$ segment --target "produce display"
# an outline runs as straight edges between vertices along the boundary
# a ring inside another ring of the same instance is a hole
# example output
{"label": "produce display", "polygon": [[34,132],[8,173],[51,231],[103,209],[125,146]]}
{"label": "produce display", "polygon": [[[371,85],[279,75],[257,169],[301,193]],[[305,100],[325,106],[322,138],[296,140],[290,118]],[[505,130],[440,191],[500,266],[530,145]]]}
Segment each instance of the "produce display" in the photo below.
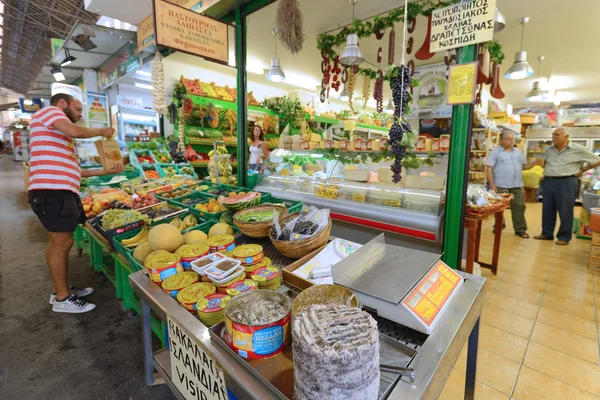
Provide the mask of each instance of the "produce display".
{"label": "produce display", "polygon": [[179,229],[181,231],[195,226],[199,224],[196,218],[193,214],[189,214],[182,220],[178,217],[176,217],[169,223]]}
{"label": "produce display", "polygon": [[194,171],[193,167],[189,166],[181,166],[183,167],[179,167],[181,174],[193,176],[195,172]]}
{"label": "produce display", "polygon": [[[194,199],[190,198],[182,201],[191,201],[186,204],[193,205],[196,210],[206,213],[217,213],[221,212],[225,210],[225,208],[218,204],[216,199],[211,198],[207,201],[203,199],[197,198],[199,199]],[[195,203],[195,201],[199,201],[202,203]]]}
{"label": "produce display", "polygon": [[218,202],[220,204],[226,208],[232,211],[239,211],[239,210],[257,205],[260,203],[260,198],[261,194],[257,192],[249,192],[247,193],[241,192],[238,194],[228,195],[227,197],[223,196],[219,197]]}
{"label": "produce display", "polygon": [[217,154],[217,160],[215,163],[214,150],[211,150],[208,154],[210,160],[208,164],[208,169],[210,181],[214,183],[217,183],[216,171],[218,170],[218,183],[230,184],[233,185],[237,184],[237,177],[232,176],[233,171],[229,154],[224,146],[218,146],[216,150]]}
{"label": "produce display", "polygon": [[155,163],[153,158],[151,156],[145,155],[141,155],[143,156],[137,156],[138,162],[141,164],[146,163],[150,164],[154,164]]}
{"label": "produce display", "polygon": [[138,195],[136,194],[132,196],[132,206],[134,209],[138,209],[150,206],[158,203],[160,201],[157,199],[152,194],[142,195]]}
{"label": "produce display", "polygon": [[148,208],[142,209],[139,211],[141,212],[150,218],[155,221],[163,219],[181,211],[182,209],[178,207],[170,205],[166,202],[162,202]]}
{"label": "produce display", "polygon": [[162,167],[163,172],[164,172],[166,177],[169,178],[180,174],[179,173],[175,167],[171,166],[166,166],[168,167]]}
{"label": "produce display", "polygon": [[160,177],[159,173],[157,171],[153,170],[149,170],[144,172],[144,176],[149,179],[159,179]]}
{"label": "produce display", "polygon": [[379,333],[376,321],[367,313],[358,308],[333,304],[314,304],[302,309],[292,323],[293,356],[294,364],[294,398],[300,400],[339,398],[362,400],[375,400],[379,398],[378,394],[380,381],[379,358]]}
{"label": "produce display", "polygon": [[102,229],[106,230],[110,230],[130,224],[135,222],[142,221],[149,222],[150,220],[147,215],[142,214],[135,210],[120,210],[112,209],[107,211],[101,218],[101,223]]}
{"label": "produce display", "polygon": [[279,221],[274,219],[270,234],[273,239],[287,241],[292,241],[304,239],[314,235],[327,227],[329,223],[329,209],[324,209],[320,210],[313,206],[304,209],[299,216],[286,221],[285,226],[280,226]]}

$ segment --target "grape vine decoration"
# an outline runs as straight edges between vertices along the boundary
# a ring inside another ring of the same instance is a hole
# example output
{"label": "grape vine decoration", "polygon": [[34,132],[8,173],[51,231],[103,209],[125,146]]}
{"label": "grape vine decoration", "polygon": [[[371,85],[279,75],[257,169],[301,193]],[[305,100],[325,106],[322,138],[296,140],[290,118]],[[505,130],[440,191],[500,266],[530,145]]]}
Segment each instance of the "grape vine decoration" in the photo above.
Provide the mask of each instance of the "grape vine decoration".
{"label": "grape vine decoration", "polygon": [[410,94],[411,76],[409,68],[405,65],[401,65],[390,74],[390,83],[392,91],[392,98],[395,106],[394,117],[394,122],[389,132],[389,136],[388,145],[391,151],[395,156],[391,169],[393,173],[393,182],[397,183],[401,181],[402,161],[406,156],[406,146],[402,144],[405,132],[407,134],[411,132],[411,126],[403,117],[407,110],[410,99]]}

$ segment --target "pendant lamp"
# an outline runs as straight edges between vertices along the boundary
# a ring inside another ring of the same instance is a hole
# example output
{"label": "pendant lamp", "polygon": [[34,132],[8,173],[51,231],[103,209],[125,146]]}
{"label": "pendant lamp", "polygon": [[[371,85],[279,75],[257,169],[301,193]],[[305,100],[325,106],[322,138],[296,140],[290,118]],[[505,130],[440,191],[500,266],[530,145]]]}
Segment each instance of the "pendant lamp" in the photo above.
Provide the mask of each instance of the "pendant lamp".
{"label": "pendant lamp", "polygon": [[344,85],[342,92],[340,94],[340,100],[343,101],[349,101],[349,94],[346,88],[346,85]]}
{"label": "pendant lamp", "polygon": [[[340,55],[339,61],[342,65],[347,67],[352,66],[358,65],[365,61],[364,55],[358,46],[358,35],[354,33],[347,35],[347,43],[345,48]],[[353,9],[352,23],[354,24],[355,14],[355,6],[358,0],[349,0],[352,5]]]}
{"label": "pendant lamp", "polygon": [[506,21],[504,16],[496,7],[496,10],[494,18],[494,33],[498,32],[504,29],[506,25]]}
{"label": "pendant lamp", "polygon": [[389,115],[394,114],[395,108],[392,102],[392,99],[390,98],[387,105],[385,109],[385,113]]}
{"label": "pendant lamp", "polygon": [[529,21],[529,17],[524,17],[519,20],[523,27],[522,30],[521,46],[521,50],[515,54],[515,60],[511,66],[506,72],[504,76],[507,79],[512,79],[514,80],[528,78],[534,74],[532,67],[528,63],[526,58],[527,54],[523,49],[524,30],[525,26]]}
{"label": "pendant lamp", "polygon": [[525,99],[532,102],[552,102],[553,98],[552,93],[548,90],[546,86],[546,82],[540,79],[540,75],[541,63],[544,59],[544,56],[541,56],[537,59],[539,60],[538,71],[538,78],[533,84],[533,88],[527,95]]}
{"label": "pendant lamp", "polygon": [[273,28],[273,34],[275,37],[275,57],[271,59],[271,66],[266,75],[266,79],[273,82],[283,82],[285,79],[285,75],[283,71],[280,66],[280,62],[277,56],[276,48],[277,40],[278,28]]}

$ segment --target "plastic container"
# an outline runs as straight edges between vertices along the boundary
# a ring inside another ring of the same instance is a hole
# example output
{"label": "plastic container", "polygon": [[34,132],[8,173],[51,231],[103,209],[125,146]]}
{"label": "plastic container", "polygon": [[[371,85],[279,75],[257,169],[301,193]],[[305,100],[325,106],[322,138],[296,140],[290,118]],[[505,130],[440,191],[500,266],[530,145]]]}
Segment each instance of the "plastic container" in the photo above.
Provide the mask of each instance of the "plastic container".
{"label": "plastic container", "polygon": [[208,295],[216,293],[216,287],[211,283],[204,282],[200,282],[191,285],[179,291],[177,297],[177,301],[186,309],[191,312],[197,311],[197,303],[203,298]]}
{"label": "plastic container", "polygon": [[[240,261],[230,258],[225,258],[214,263],[208,268],[205,271],[206,275],[214,281],[224,280],[225,279],[238,270],[241,263]],[[231,265],[231,267],[227,267],[227,265]]]}
{"label": "plastic container", "polygon": [[[220,253],[213,253],[215,254],[210,254],[200,258],[191,262],[191,266],[192,270],[199,274],[201,276],[206,276],[205,271],[212,265],[217,261],[218,261],[227,257]],[[205,264],[206,260],[210,260],[210,263]]]}
{"label": "plastic container", "polygon": [[[277,292],[255,290],[236,296],[230,300],[225,309],[225,317],[226,329],[230,339],[229,343],[231,348],[239,355],[247,360],[268,358],[280,354],[287,345],[290,337],[291,307],[289,298]],[[263,312],[268,309],[268,313]]]}
{"label": "plastic container", "polygon": [[[225,286],[225,290],[228,285],[239,280],[243,279],[245,278],[241,276],[245,273],[244,268],[239,265],[238,265],[237,269],[228,275],[221,278],[222,279],[217,279],[211,278],[209,277],[214,284],[218,286]],[[239,278],[242,277],[241,279]]]}
{"label": "plastic container", "polygon": [[178,255],[173,255],[172,260],[171,260],[163,266],[158,267],[159,263],[156,259],[150,261],[146,267],[145,267],[148,271],[150,279],[159,286],[162,286],[162,282],[171,276],[184,271],[181,263],[181,259]]}
{"label": "plastic container", "polygon": [[178,293],[183,289],[193,284],[198,282],[199,278],[198,274],[192,271],[193,272],[181,272],[174,275],[168,278],[162,282],[162,289],[173,298],[177,298]]}

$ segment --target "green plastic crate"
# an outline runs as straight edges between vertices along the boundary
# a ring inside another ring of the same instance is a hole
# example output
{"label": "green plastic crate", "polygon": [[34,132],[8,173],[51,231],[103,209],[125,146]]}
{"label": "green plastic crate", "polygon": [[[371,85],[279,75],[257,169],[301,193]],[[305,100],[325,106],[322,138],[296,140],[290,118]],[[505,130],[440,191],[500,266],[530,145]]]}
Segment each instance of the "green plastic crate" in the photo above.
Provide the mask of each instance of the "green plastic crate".
{"label": "green plastic crate", "polygon": [[[208,202],[212,197],[213,199],[216,197],[206,194],[208,193],[198,191],[185,196],[180,197],[167,202],[180,207],[188,208],[189,210],[205,219],[209,219],[218,221],[219,218],[224,211],[215,213],[210,213],[195,209],[196,204],[203,204]],[[184,200],[189,198],[196,199],[202,199],[202,201],[200,202],[193,205],[189,205],[183,202]]]}
{"label": "green plastic crate", "polygon": [[301,211],[303,207],[303,202],[301,201],[283,199],[274,197],[270,195],[263,199],[261,195],[261,204],[269,203],[274,204],[279,204],[283,203],[288,210],[288,214],[293,214]]}
{"label": "green plastic crate", "polygon": [[131,238],[138,234],[143,228],[139,228],[135,230],[123,233],[124,234],[117,235],[112,238],[112,243],[115,251],[124,256],[127,257],[127,253],[134,251],[120,243],[122,240]]}

